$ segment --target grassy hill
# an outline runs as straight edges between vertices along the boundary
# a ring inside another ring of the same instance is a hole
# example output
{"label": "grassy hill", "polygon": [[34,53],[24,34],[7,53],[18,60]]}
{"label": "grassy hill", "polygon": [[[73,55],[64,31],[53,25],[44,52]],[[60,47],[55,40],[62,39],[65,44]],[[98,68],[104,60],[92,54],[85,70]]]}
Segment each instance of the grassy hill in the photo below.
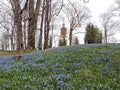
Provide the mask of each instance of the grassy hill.
{"label": "grassy hill", "polygon": [[81,45],[69,46],[51,49],[32,53],[25,57],[20,60],[16,60],[13,62],[4,63],[0,65],[0,90],[51,90],[119,90],[120,88],[120,44],[111,44],[107,46],[103,45]]}

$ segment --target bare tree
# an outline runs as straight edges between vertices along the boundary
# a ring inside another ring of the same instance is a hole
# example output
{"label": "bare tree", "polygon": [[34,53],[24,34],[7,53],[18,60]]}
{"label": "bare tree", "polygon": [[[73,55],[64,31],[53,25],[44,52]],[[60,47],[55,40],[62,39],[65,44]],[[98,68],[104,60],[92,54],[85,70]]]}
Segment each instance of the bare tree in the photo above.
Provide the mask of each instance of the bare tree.
{"label": "bare tree", "polygon": [[[41,16],[40,32],[39,42],[38,49],[41,50],[43,48],[44,49],[48,48],[48,44],[50,31],[52,31],[53,34],[53,26],[51,25],[53,22],[54,18],[56,18],[59,14],[62,9],[63,5],[63,0],[58,0],[60,1],[54,0],[55,1],[51,0],[43,0],[42,8],[40,9],[42,9]],[[43,37],[44,35],[44,39]],[[43,47],[42,45],[43,43]],[[42,40],[43,39],[45,40]],[[43,41],[45,42],[42,42]]]}
{"label": "bare tree", "polygon": [[88,3],[90,1],[88,0],[83,0],[84,3]]}
{"label": "bare tree", "polygon": [[22,28],[22,21],[21,10],[20,1],[18,0],[10,0],[10,2],[14,16],[14,21],[17,31],[16,30],[17,34],[17,50],[20,55],[21,50],[23,47],[23,41]]}
{"label": "bare tree", "polygon": [[38,49],[41,50],[42,50],[42,43],[43,35],[43,31],[44,19],[45,7],[45,0],[43,0],[42,9],[41,17],[40,30],[40,34],[39,38]]}
{"label": "bare tree", "polygon": [[76,29],[74,28],[81,27],[81,25],[84,21],[90,17],[90,10],[85,6],[84,6],[81,4],[77,2],[78,3],[73,3],[69,0],[68,0],[69,2],[66,6],[66,11],[65,9],[66,15],[68,18],[69,23],[70,25],[69,36],[70,46],[72,43],[72,37],[73,31]]}
{"label": "bare tree", "polygon": [[51,17],[51,12],[52,0],[46,0],[46,4],[45,9],[46,7],[45,11],[45,15],[44,24],[44,49],[48,48],[48,44],[49,36],[50,29]]}
{"label": "bare tree", "polygon": [[112,14],[113,16],[111,17],[115,18],[114,24],[115,23],[117,24],[114,26],[117,31],[116,33],[119,33],[120,31],[119,27],[120,29],[120,0],[115,0],[115,2],[112,6]]}
{"label": "bare tree", "polygon": [[[29,22],[28,29],[28,49],[35,49],[35,35],[37,27],[37,24],[39,12],[41,3],[41,0],[37,0],[35,5],[35,1],[33,0],[29,0],[29,17],[28,24]],[[34,6],[36,5],[36,7]],[[35,10],[34,8],[35,7]]]}
{"label": "bare tree", "polygon": [[2,10],[0,14],[1,16],[0,23],[1,31],[3,38],[2,36],[3,39],[7,38],[8,40],[8,42],[5,42],[9,44],[9,46],[8,44],[9,48],[8,46],[9,50],[15,50],[15,43],[16,41],[15,40],[16,34],[14,20],[14,16],[10,7],[10,6],[2,2],[0,3],[0,7]]}
{"label": "bare tree", "polygon": [[113,16],[111,11],[107,11],[109,12],[106,12],[100,15],[100,21],[102,25],[104,31],[104,35],[103,40],[104,38],[104,43],[108,43],[108,42],[111,36],[112,37],[116,32],[116,28],[115,30],[116,22],[115,23],[112,19]]}
{"label": "bare tree", "polygon": [[28,35],[28,21],[26,19],[28,16],[27,10],[23,13],[22,18],[23,16],[23,42],[24,50],[28,49],[27,48],[27,44],[28,38],[27,39]]}

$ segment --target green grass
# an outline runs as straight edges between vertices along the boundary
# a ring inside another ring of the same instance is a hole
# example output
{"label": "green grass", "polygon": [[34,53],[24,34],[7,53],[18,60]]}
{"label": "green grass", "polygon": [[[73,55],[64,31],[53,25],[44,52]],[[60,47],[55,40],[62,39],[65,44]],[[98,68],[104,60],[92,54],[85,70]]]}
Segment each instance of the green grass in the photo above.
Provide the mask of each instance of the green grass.
{"label": "green grass", "polygon": [[22,60],[16,61],[12,63],[9,63],[3,64],[7,66],[5,67],[0,66],[0,90],[119,90],[120,88],[120,45],[116,46],[113,45],[109,46],[70,46],[56,49],[52,49],[48,51],[38,52],[40,54],[36,54],[32,56],[34,57],[28,60]]}
{"label": "green grass", "polygon": [[6,56],[14,54],[12,53],[14,52],[9,52],[5,51],[7,52],[3,51],[0,51],[0,56]]}
{"label": "green grass", "polygon": [[[15,55],[18,53],[15,51],[0,51],[0,57],[4,56]],[[31,53],[32,52],[36,52],[36,50],[25,50],[24,52],[23,50],[21,54]]]}

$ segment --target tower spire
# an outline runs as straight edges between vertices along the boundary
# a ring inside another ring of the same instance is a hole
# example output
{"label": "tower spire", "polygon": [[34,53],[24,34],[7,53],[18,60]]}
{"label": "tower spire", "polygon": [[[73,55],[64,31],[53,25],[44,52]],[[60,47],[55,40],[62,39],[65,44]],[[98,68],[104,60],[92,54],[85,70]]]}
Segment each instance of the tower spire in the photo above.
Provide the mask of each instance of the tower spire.
{"label": "tower spire", "polygon": [[65,20],[63,18],[63,24],[62,24],[64,28],[65,26]]}

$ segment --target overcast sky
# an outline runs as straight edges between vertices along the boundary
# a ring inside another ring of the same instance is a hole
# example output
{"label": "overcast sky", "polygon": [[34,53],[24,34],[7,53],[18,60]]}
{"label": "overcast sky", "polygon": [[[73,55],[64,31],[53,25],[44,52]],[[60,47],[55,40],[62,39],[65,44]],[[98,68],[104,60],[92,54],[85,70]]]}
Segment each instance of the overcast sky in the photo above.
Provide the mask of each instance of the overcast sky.
{"label": "overcast sky", "polygon": [[[94,24],[99,24],[99,18],[100,14],[101,14],[107,11],[109,7],[115,3],[115,0],[89,0],[89,3],[85,4],[91,11],[92,13],[91,12],[92,16],[92,20]],[[83,1],[81,0],[69,0],[73,2],[76,1]],[[64,0],[65,2],[68,0]]]}
{"label": "overcast sky", "polygon": [[115,0],[89,0],[89,3],[86,4],[92,12],[91,15],[92,13],[92,20],[95,25],[96,23],[99,24],[99,18],[100,14],[101,14],[107,11],[109,7],[113,4],[114,4]]}

